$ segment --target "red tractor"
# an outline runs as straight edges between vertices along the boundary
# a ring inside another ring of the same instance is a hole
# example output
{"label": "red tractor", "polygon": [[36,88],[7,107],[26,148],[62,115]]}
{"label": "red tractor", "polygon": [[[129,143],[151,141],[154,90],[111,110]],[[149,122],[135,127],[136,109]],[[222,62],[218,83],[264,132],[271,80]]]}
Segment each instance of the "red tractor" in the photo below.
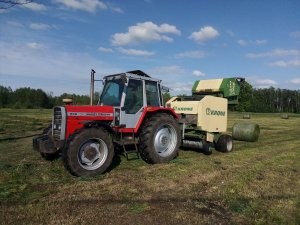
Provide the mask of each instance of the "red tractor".
{"label": "red tractor", "polygon": [[[122,147],[126,156],[131,152],[139,154],[145,162],[153,164],[168,162],[178,155],[179,147],[181,140],[180,130],[177,120],[177,116],[173,109],[164,107],[162,95],[163,86],[161,84],[161,80],[155,79],[141,71],[137,70],[124,73],[106,76],[103,79],[104,84],[103,91],[97,105],[93,106],[79,106],[69,104],[53,108],[52,124],[49,129],[45,130],[44,134],[33,139],[33,143],[34,149],[41,153],[44,158],[51,159],[61,154],[65,166],[73,175],[80,176],[91,176],[103,173],[108,169],[113,160],[115,149],[117,146]],[[134,146],[134,149],[129,150],[129,146]]]}

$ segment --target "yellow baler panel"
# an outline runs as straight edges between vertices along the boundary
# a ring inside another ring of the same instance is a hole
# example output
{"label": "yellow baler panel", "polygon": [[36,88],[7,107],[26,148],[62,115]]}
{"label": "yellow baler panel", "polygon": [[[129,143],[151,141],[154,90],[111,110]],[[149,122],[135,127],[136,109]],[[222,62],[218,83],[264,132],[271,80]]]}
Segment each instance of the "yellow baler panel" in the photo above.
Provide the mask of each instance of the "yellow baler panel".
{"label": "yellow baler panel", "polygon": [[177,101],[178,99],[176,97],[167,102],[175,111],[178,114],[197,115],[197,126],[201,128],[202,130],[210,132],[226,132],[227,128],[227,114],[228,100],[225,98],[216,97],[208,95],[199,101]]}
{"label": "yellow baler panel", "polygon": [[220,90],[220,87],[222,83],[223,79],[214,79],[210,80],[201,80],[196,88],[196,92],[204,91],[208,89],[213,91],[217,91]]}
{"label": "yellow baler panel", "polygon": [[227,100],[228,99],[211,96],[206,96],[199,102],[198,113],[198,123],[197,125],[203,130],[210,132],[226,132],[227,128]]}

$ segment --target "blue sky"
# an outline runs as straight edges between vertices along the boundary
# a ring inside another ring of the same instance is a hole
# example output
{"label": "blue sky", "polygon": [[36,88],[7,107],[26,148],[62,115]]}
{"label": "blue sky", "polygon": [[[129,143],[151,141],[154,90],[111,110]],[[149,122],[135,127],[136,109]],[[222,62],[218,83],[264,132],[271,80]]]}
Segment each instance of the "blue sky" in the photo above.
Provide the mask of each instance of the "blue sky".
{"label": "blue sky", "polygon": [[60,0],[38,1],[32,3],[0,11],[0,85],[9,86],[13,88],[24,87],[40,88],[55,95],[64,93],[89,94],[90,69],[95,68],[98,80],[104,75],[137,69],[141,69],[152,76],[163,80],[164,85],[171,87],[171,94],[189,93],[195,80],[239,76],[243,77],[255,87],[262,88],[270,86],[300,90],[300,0],[251,0],[226,0],[191,0],[187,1],[157,0],[104,0]]}

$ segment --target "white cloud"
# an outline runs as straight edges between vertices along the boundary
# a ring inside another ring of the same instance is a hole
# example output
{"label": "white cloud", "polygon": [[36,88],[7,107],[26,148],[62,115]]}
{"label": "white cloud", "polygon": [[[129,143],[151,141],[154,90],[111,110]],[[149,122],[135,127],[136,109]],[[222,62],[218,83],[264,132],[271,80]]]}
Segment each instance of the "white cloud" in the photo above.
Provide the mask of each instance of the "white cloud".
{"label": "white cloud", "polygon": [[106,4],[98,0],[54,0],[54,2],[55,2],[62,5],[67,8],[76,10],[80,10],[89,12],[93,13],[94,12],[99,8],[100,9],[107,9],[108,7]]}
{"label": "white cloud", "polygon": [[47,10],[47,7],[44,5],[39,3],[31,2],[31,3],[21,5],[23,6],[21,7],[25,8],[35,11],[42,11]]}
{"label": "white cloud", "polygon": [[183,58],[204,58],[205,56],[205,52],[203,51],[187,51],[185,52],[184,52],[176,54],[176,57]]}
{"label": "white cloud", "polygon": [[235,35],[235,33],[233,31],[229,30],[226,31],[226,32],[230,37],[234,37]]}
{"label": "white cloud", "polygon": [[101,52],[107,53],[111,53],[115,51],[111,48],[100,47],[97,49]]}
{"label": "white cloud", "polygon": [[245,40],[241,39],[237,41],[238,44],[242,46],[253,45],[262,45],[267,44],[268,41],[264,39],[250,40]]}
{"label": "white cloud", "polygon": [[40,23],[32,23],[28,26],[32,29],[35,30],[46,30],[50,29],[50,26],[46,24]]}
{"label": "white cloud", "polygon": [[167,75],[180,75],[185,73],[185,70],[179,66],[177,65],[170,65],[172,66],[157,67],[151,70],[151,73],[156,74],[158,74],[162,76]]}
{"label": "white cloud", "polygon": [[116,6],[113,4],[109,2],[106,2],[106,3],[110,10],[111,10],[118,13],[124,13],[124,12],[120,7]]}
{"label": "white cloud", "polygon": [[257,79],[252,82],[255,87],[260,88],[267,88],[271,86],[276,86],[277,84],[277,82],[271,79]]}
{"label": "white cloud", "polygon": [[290,35],[291,38],[300,38],[300,31],[293,31],[295,32],[291,32]]}
{"label": "white cloud", "polygon": [[241,40],[241,39],[237,41],[238,44],[242,46],[244,46],[248,45],[248,42],[245,40]]}
{"label": "white cloud", "polygon": [[271,66],[274,67],[281,67],[285,68],[290,67],[300,67],[300,59],[296,59],[292,60],[290,60],[286,61],[284,60],[276,61],[268,64]]}
{"label": "white cloud", "polygon": [[296,78],[291,80],[290,81],[289,83],[293,84],[300,85],[300,78]]}
{"label": "white cloud", "polygon": [[110,7],[111,10],[118,13],[124,13],[124,12],[120,7],[116,7],[112,6],[114,7]]}
{"label": "white cloud", "polygon": [[262,45],[267,43],[267,40],[255,40],[255,43],[258,45]]}
{"label": "white cloud", "polygon": [[279,57],[292,56],[296,56],[300,55],[300,51],[295,49],[275,49],[273,50],[268,52],[256,53],[250,53],[246,54],[246,57],[249,58],[256,58],[273,57]]}
{"label": "white cloud", "polygon": [[21,43],[5,42],[0,41],[0,84],[4,79],[5,86],[10,86],[13,88],[23,87],[27,85],[31,87],[34,82],[36,88],[41,88],[46,91],[53,91],[55,95],[65,92],[81,94],[89,94],[89,72],[91,68],[95,69],[97,78],[98,78],[102,75],[114,74],[124,70],[113,64],[104,62],[85,53],[71,52],[67,52],[61,51],[53,46],[48,46],[37,51]]}
{"label": "white cloud", "polygon": [[16,21],[7,21],[7,24],[11,26],[22,28],[25,26],[21,23]]}
{"label": "white cloud", "polygon": [[273,80],[269,79],[261,79],[263,80],[258,80],[257,79],[256,84],[263,85],[275,85],[278,83]]}
{"label": "white cloud", "polygon": [[191,93],[192,88],[194,83],[192,82],[176,82],[172,83],[168,83],[165,85],[171,89],[171,93],[174,95],[182,94],[186,94],[190,95]]}
{"label": "white cloud", "polygon": [[161,41],[172,42],[173,40],[172,38],[164,34],[172,34],[179,35],[182,33],[173,25],[165,24],[157,25],[150,21],[142,23],[138,23],[134,26],[130,26],[127,33],[117,33],[112,36],[112,45],[117,46],[121,46],[135,44],[144,43],[142,42]]}
{"label": "white cloud", "polygon": [[151,56],[155,54],[156,53],[148,51],[133,49],[129,49],[121,48],[122,47],[118,48],[118,51],[122,53],[123,54],[127,55],[140,56]]}
{"label": "white cloud", "polygon": [[205,76],[205,73],[202,72],[198,70],[195,70],[191,73],[195,76],[200,77]]}
{"label": "white cloud", "polygon": [[204,26],[206,27],[202,27],[199,31],[195,32],[192,33],[189,37],[189,39],[191,39],[199,43],[204,43],[206,41],[216,38],[218,35],[219,37],[219,32],[214,28],[210,26]]}
{"label": "white cloud", "polygon": [[27,45],[26,46],[31,49],[38,50],[42,49],[43,48],[45,47],[41,44],[36,42],[30,42],[32,43],[27,43]]}

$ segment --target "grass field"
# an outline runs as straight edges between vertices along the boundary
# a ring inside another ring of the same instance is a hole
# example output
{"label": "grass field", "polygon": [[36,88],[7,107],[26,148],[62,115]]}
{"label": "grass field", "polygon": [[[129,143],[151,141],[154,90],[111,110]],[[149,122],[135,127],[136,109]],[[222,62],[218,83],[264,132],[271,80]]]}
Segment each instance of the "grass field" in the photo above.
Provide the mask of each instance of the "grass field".
{"label": "grass field", "polygon": [[[250,143],[235,141],[235,148],[232,153],[224,154],[215,151],[210,157],[194,151],[181,151],[179,157],[167,164],[149,165],[145,163],[140,159],[127,161],[125,157],[121,155],[116,156],[113,169],[107,173],[93,178],[78,178],[71,175],[64,169],[61,159],[52,162],[44,161],[37,152],[32,151],[32,135],[39,133],[51,122],[51,110],[20,110],[0,109],[0,224],[7,224],[166,224],[300,224],[300,115],[291,115],[289,120],[281,119],[279,114],[252,114],[250,121],[258,123],[261,129],[261,135],[258,142]],[[231,113],[229,117],[229,128],[237,121],[242,120],[242,114]]]}

